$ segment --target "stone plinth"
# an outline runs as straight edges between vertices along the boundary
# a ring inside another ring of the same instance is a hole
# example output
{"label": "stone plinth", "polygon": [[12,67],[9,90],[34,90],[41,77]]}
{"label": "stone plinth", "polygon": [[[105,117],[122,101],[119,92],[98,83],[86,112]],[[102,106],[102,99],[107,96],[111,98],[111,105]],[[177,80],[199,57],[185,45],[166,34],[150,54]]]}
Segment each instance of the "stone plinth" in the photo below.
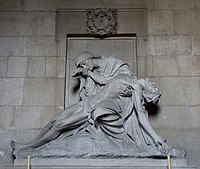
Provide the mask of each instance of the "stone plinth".
{"label": "stone plinth", "polygon": [[[167,159],[134,159],[128,158],[126,159],[32,159],[31,162],[31,169],[72,169],[70,168],[77,169],[87,169],[85,168],[94,169],[167,169],[167,165],[168,165]],[[187,166],[186,160],[184,159],[172,159],[171,161],[172,169],[195,169],[195,167]],[[14,162],[14,166],[6,166],[5,169],[23,169],[27,168],[27,160],[15,160]]]}

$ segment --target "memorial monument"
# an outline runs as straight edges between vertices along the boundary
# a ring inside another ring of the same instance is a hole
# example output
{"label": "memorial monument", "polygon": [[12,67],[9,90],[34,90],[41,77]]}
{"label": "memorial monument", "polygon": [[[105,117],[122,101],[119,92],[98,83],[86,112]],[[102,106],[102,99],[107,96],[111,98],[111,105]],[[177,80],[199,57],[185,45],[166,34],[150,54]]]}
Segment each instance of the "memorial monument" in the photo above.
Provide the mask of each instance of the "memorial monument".
{"label": "memorial monument", "polygon": [[72,73],[72,78],[77,78],[80,82],[79,91],[80,101],[68,107],[57,115],[46,125],[35,139],[29,143],[25,144],[17,143],[11,140],[11,145],[15,159],[21,159],[25,158],[29,155],[33,158],[62,158],[87,159],[110,158],[161,158],[169,154],[172,157],[184,158],[185,154],[184,151],[172,148],[167,144],[165,139],[161,138],[152,127],[148,118],[148,114],[147,107],[152,104],[156,104],[160,97],[161,93],[156,86],[156,84],[148,78],[144,79],[138,79],[130,70],[128,64],[115,55],[101,56],[88,52],[84,51],[76,58],[76,68]]}

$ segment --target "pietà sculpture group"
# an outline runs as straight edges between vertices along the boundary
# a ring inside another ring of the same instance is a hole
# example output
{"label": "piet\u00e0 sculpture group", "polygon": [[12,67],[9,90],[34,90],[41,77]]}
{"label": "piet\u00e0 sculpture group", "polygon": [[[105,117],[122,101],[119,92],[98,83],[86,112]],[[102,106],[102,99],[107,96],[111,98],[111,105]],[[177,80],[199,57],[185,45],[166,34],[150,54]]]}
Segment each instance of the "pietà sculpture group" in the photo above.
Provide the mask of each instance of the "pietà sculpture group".
{"label": "piet\u00e0 sculpture group", "polygon": [[119,58],[113,55],[103,56],[99,56],[89,52],[84,51],[76,58],[76,68],[72,73],[72,77],[79,79],[80,83],[79,90],[80,101],[68,107],[53,118],[42,130],[37,137],[27,144],[21,144],[11,140],[11,145],[15,158],[26,158],[28,154],[33,158],[120,158],[135,157],[133,158],[156,157],[161,157],[169,154],[174,157],[184,157],[186,152],[172,148],[166,144],[166,141],[157,134],[149,122],[147,108],[150,104],[154,104],[159,100],[161,93],[153,82],[149,78],[143,79],[138,79],[130,70],[128,64]]}

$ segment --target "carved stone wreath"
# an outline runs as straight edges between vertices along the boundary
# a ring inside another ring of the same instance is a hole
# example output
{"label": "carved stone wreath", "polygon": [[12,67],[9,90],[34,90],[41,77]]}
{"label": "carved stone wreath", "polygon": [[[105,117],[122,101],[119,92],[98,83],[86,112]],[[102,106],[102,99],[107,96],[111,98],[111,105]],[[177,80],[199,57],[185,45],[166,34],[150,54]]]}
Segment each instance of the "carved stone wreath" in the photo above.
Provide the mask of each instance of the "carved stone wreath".
{"label": "carved stone wreath", "polygon": [[87,23],[86,21],[87,29],[87,33],[92,34],[96,34],[103,35],[107,34],[116,33],[117,31],[116,11],[110,10],[112,9],[102,8],[96,8],[98,9],[88,11],[87,14]]}

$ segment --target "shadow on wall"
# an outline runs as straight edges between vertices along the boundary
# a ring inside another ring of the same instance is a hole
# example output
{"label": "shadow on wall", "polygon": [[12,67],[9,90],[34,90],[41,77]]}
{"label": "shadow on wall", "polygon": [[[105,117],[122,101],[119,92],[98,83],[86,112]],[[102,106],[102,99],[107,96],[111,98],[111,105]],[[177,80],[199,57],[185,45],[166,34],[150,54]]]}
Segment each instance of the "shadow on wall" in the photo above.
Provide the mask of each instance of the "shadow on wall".
{"label": "shadow on wall", "polygon": [[148,115],[155,118],[160,112],[160,108],[159,105],[155,104],[154,104],[147,106]]}

